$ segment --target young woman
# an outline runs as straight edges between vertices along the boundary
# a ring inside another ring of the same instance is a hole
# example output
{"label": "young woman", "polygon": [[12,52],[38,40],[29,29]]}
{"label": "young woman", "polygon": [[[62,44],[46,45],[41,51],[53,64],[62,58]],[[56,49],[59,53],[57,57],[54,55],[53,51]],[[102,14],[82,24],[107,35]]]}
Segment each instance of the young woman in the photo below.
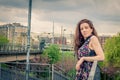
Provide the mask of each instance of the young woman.
{"label": "young woman", "polygon": [[[74,80],[87,80],[89,75],[89,73],[91,69],[93,62],[94,61],[103,61],[104,59],[104,54],[98,39],[97,33],[91,21],[87,19],[82,19],[84,20],[81,20],[78,24],[76,28],[74,45],[75,52],[77,56],[78,60],[76,64],[76,79]],[[95,73],[95,76],[97,79],[98,80],[100,79],[100,71],[97,65],[96,72],[97,70],[97,76]]]}

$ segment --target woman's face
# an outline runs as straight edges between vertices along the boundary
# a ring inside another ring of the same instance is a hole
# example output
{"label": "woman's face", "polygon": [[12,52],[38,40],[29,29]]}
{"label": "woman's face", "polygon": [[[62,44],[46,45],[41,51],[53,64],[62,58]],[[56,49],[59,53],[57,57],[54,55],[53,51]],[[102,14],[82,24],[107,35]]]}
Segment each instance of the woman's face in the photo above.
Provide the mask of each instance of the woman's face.
{"label": "woman's face", "polygon": [[93,29],[91,29],[88,23],[82,23],[80,26],[80,30],[84,38],[85,39],[92,34]]}

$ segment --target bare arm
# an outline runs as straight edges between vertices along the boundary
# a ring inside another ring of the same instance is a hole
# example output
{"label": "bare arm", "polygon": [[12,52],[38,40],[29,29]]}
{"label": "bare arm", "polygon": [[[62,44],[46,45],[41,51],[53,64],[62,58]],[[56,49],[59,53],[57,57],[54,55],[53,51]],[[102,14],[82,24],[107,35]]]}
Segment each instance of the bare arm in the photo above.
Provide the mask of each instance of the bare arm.
{"label": "bare arm", "polygon": [[93,50],[95,51],[96,55],[97,56],[93,56],[91,57],[92,56],[88,57],[83,57],[83,60],[86,61],[103,61],[104,59],[104,54],[98,39],[96,36],[92,36],[94,37],[91,37],[91,45]]}

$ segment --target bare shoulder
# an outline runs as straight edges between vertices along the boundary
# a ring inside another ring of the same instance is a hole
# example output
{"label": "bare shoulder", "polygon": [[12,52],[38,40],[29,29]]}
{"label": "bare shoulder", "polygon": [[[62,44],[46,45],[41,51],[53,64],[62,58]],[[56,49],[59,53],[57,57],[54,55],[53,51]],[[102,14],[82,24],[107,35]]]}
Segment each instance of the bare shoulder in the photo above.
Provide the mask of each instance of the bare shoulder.
{"label": "bare shoulder", "polygon": [[98,38],[94,35],[91,37],[91,42],[99,42]]}
{"label": "bare shoulder", "polygon": [[96,47],[97,49],[100,48],[100,43],[98,39],[99,38],[93,35],[91,38],[90,43],[91,41],[91,46],[93,50],[96,50]]}

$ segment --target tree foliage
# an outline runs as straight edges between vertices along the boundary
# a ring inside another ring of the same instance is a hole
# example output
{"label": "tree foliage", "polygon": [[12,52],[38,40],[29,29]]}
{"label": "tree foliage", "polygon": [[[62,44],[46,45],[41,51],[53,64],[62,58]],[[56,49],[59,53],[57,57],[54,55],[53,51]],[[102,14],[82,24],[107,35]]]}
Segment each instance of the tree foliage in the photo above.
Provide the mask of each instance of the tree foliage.
{"label": "tree foliage", "polygon": [[57,66],[61,66],[62,70],[64,70],[65,74],[71,76],[71,79],[68,80],[73,80],[74,78],[74,76],[76,73],[75,67],[77,59],[74,54],[74,51],[62,51],[60,62],[59,60],[56,64]]}
{"label": "tree foliage", "polygon": [[109,66],[110,65],[114,67],[120,67],[120,34],[116,35],[118,36],[113,36],[113,37],[106,40],[104,47],[106,60],[105,59],[106,62],[105,63]]}
{"label": "tree foliage", "polygon": [[0,45],[3,45],[9,42],[9,41],[5,36],[1,35],[0,36]]}
{"label": "tree foliage", "polygon": [[61,53],[60,55],[60,50],[58,45],[52,44],[48,47],[48,48],[43,51],[43,55],[47,57],[48,59],[48,63],[53,64],[57,62],[58,60],[59,62],[60,57]]}

